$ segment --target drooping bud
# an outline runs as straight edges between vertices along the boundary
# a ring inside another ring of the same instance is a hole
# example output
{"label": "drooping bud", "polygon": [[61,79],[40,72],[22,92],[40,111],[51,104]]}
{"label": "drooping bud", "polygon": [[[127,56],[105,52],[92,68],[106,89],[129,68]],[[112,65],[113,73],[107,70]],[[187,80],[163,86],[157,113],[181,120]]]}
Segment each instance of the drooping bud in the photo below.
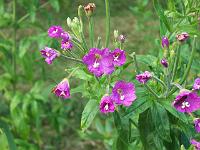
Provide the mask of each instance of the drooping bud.
{"label": "drooping bud", "polygon": [[169,41],[167,37],[165,35],[162,39],[162,47],[164,48],[166,48],[164,47],[169,48]]}
{"label": "drooping bud", "polygon": [[182,42],[186,41],[189,37],[189,34],[186,32],[182,32],[181,34],[177,34],[176,38],[177,38],[178,41]]}
{"label": "drooping bud", "polygon": [[85,7],[84,5],[84,9],[87,17],[91,17],[92,16],[94,11],[96,7],[94,3],[88,3]]}
{"label": "drooping bud", "polygon": [[126,36],[122,34],[121,35],[120,34],[118,38],[119,42],[124,43],[126,39]]}
{"label": "drooping bud", "polygon": [[168,67],[168,61],[164,58],[159,62],[166,68]]}

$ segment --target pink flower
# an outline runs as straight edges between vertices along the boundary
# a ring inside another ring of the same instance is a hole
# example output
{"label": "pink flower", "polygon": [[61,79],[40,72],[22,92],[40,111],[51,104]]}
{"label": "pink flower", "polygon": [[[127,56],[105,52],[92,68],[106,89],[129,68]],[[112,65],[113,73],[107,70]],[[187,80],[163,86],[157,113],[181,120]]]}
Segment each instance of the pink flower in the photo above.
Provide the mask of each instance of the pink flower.
{"label": "pink flower", "polygon": [[193,89],[196,90],[200,90],[200,78],[196,78],[194,82]]}
{"label": "pink flower", "polygon": [[178,41],[182,42],[186,41],[189,37],[189,34],[186,32],[182,32],[181,34],[177,34],[176,38],[177,38]]}
{"label": "pink flower", "polygon": [[195,130],[199,133],[200,133],[200,118],[196,118],[194,121]]}
{"label": "pink flower", "polygon": [[52,64],[53,60],[59,55],[54,49],[47,47],[46,47],[40,51],[42,55],[45,59],[45,60],[48,64]]}
{"label": "pink flower", "polygon": [[56,96],[66,99],[70,98],[70,88],[69,83],[67,78],[64,78],[52,91]]}
{"label": "pink flower", "polygon": [[52,26],[48,29],[48,33],[49,37],[54,38],[60,38],[61,37],[61,33],[63,33],[63,30],[61,26]]}
{"label": "pink flower", "polygon": [[100,110],[101,112],[107,114],[105,113],[114,112],[115,111],[115,107],[113,102],[110,96],[106,96],[106,95],[102,97],[100,104]]}
{"label": "pink flower", "polygon": [[191,139],[190,142],[195,148],[196,150],[200,150],[200,142],[198,142],[194,139]]}
{"label": "pink flower", "polygon": [[152,78],[152,74],[150,72],[146,71],[144,73],[136,75],[136,81],[137,79],[140,83],[145,84],[148,80]]}
{"label": "pink flower", "polygon": [[65,50],[69,50],[73,48],[73,44],[70,40],[64,39],[63,39],[61,43],[61,49]]}
{"label": "pink flower", "polygon": [[121,66],[126,62],[126,58],[125,51],[124,50],[116,49],[112,52],[111,53],[113,57],[113,62],[114,66]]}

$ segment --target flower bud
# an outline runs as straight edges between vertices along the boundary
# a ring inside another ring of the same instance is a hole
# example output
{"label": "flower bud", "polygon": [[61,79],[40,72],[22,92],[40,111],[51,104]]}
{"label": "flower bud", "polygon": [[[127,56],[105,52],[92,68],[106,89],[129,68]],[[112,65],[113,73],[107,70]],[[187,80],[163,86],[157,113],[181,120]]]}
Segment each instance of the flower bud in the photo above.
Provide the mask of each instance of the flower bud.
{"label": "flower bud", "polygon": [[87,17],[91,17],[92,16],[94,11],[96,7],[94,3],[88,3],[85,7],[84,5],[84,9]]}
{"label": "flower bud", "polygon": [[189,34],[186,32],[182,32],[181,34],[177,34],[176,38],[177,38],[178,41],[182,42],[186,41],[189,37]]}
{"label": "flower bud", "polygon": [[82,10],[83,6],[81,4],[78,8],[78,16],[81,17],[82,17]]}
{"label": "flower bud", "polygon": [[68,27],[72,28],[71,27],[72,23],[71,18],[68,17],[67,19],[67,23]]}
{"label": "flower bud", "polygon": [[159,62],[166,68],[168,68],[168,61],[164,58]]}
{"label": "flower bud", "polygon": [[164,48],[166,48],[164,47],[169,48],[169,42],[168,38],[164,36],[162,39],[162,47]]}
{"label": "flower bud", "polygon": [[126,39],[125,35],[121,35],[123,34],[119,35],[118,40],[120,41],[118,42],[124,43]]}
{"label": "flower bud", "polygon": [[119,35],[118,30],[114,30],[114,38],[117,39]]}

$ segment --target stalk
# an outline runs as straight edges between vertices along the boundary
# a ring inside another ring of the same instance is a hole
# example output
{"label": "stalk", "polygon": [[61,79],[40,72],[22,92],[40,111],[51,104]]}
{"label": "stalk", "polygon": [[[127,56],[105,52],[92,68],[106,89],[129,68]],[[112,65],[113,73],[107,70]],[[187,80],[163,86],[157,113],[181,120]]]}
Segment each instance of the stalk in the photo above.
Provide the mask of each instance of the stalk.
{"label": "stalk", "polygon": [[16,85],[16,52],[17,54],[16,49],[17,49],[16,46],[17,39],[16,38],[17,27],[16,24],[16,0],[13,0],[13,40],[12,55],[12,59],[13,73],[13,79],[14,81],[13,86],[13,90],[15,93]]}
{"label": "stalk", "polygon": [[100,47],[101,45],[101,37],[98,37],[96,45],[96,48],[102,48]]}
{"label": "stalk", "polygon": [[[185,81],[186,80],[191,68],[192,63],[195,55],[196,49],[196,36],[194,36],[193,45],[191,55],[187,66],[186,70],[183,75],[183,77],[180,82],[180,85],[182,85]],[[178,88],[174,88],[169,92],[168,96],[172,95],[177,89]]]}
{"label": "stalk", "polygon": [[180,46],[179,44],[177,51],[175,60],[174,67],[173,69],[171,82],[173,82],[175,78],[178,66],[180,54]]}
{"label": "stalk", "polygon": [[89,19],[89,31],[90,43],[91,47],[94,47],[94,19],[92,15]]}
{"label": "stalk", "polygon": [[69,57],[61,54],[61,56],[69,60],[74,61],[79,63],[83,63],[82,60],[75,58]]}
{"label": "stalk", "polygon": [[105,0],[106,14],[106,40],[105,47],[108,47],[109,46],[110,32],[110,9],[109,0]]}

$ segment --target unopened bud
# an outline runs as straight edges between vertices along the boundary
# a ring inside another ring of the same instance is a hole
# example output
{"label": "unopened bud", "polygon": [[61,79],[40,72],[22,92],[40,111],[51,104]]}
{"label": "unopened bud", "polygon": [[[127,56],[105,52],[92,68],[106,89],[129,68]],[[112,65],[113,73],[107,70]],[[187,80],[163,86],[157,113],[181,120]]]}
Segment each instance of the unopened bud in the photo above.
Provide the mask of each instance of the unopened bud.
{"label": "unopened bud", "polygon": [[168,63],[167,59],[163,58],[160,62],[165,68],[168,68]]}
{"label": "unopened bud", "polygon": [[114,30],[114,38],[117,39],[119,35],[118,30]]}
{"label": "unopened bud", "polygon": [[121,34],[121,36],[120,34],[118,38],[119,42],[124,43],[126,39],[126,36]]}
{"label": "unopened bud", "polygon": [[177,38],[178,41],[182,42],[186,41],[189,37],[189,34],[186,32],[182,32],[181,34],[177,34],[176,38]]}
{"label": "unopened bud", "polygon": [[71,27],[72,21],[70,20],[72,19],[68,17],[67,19],[67,23],[68,27]]}
{"label": "unopened bud", "polygon": [[89,3],[85,6],[84,7],[85,12],[87,16],[87,17],[91,17],[92,16],[94,11],[96,7],[94,3]]}
{"label": "unopened bud", "polygon": [[162,47],[164,48],[166,48],[164,47],[169,48],[169,42],[168,38],[164,36],[162,39]]}

